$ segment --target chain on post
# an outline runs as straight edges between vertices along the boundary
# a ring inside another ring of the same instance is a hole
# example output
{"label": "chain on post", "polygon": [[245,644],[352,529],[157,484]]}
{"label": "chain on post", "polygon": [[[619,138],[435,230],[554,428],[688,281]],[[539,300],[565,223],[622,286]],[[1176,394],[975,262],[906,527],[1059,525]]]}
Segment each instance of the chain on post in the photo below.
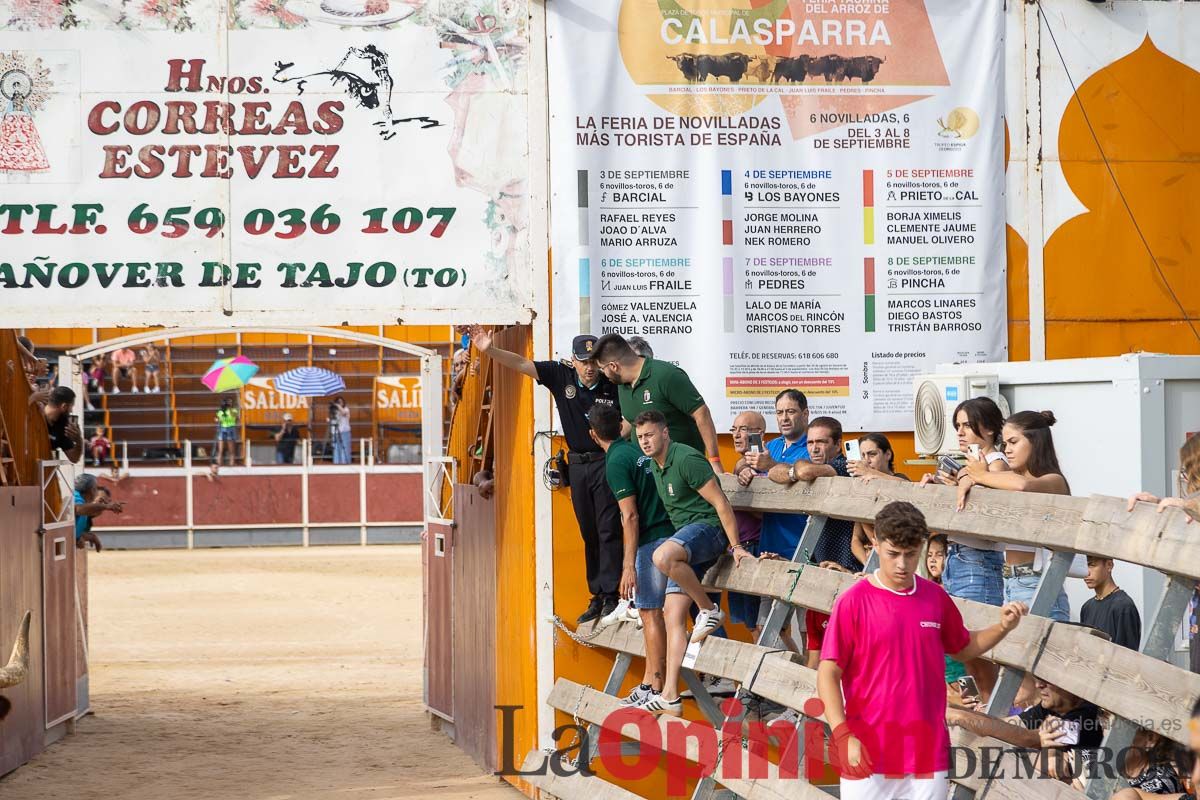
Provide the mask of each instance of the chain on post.
{"label": "chain on post", "polygon": [[596,645],[591,644],[590,640],[596,638],[603,629],[598,629],[588,636],[583,636],[568,628],[558,615],[553,615],[551,621],[556,628],[562,630],[570,639],[583,646],[591,649],[595,649]]}

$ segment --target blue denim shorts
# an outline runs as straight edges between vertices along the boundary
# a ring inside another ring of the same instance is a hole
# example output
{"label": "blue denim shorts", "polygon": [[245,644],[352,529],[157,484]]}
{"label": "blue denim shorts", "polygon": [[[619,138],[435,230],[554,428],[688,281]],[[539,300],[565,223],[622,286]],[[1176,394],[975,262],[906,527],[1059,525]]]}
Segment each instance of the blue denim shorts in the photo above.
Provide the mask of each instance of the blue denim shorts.
{"label": "blue denim shorts", "polygon": [[[1031,605],[1034,594],[1041,579],[1041,575],[1030,575],[1026,576],[1015,576],[1004,579],[1004,598],[1005,602],[1019,601]],[[1065,590],[1061,590],[1048,617],[1060,622],[1070,622],[1070,607],[1068,598]]]}
{"label": "blue denim shorts", "polygon": [[[686,525],[665,541],[674,542],[682,546],[688,554],[688,561],[698,579],[702,579],[708,569],[719,557],[725,553],[729,545],[723,529],[719,526],[699,522]],[[665,594],[682,593],[682,588],[668,577]]]}
{"label": "blue denim shorts", "polygon": [[667,580],[666,575],[657,569],[653,562],[653,554],[665,539],[659,539],[639,546],[636,552],[635,559],[636,580],[635,585],[635,608],[640,609],[663,609]]}
{"label": "blue denim shorts", "polygon": [[983,550],[956,543],[950,543],[948,550],[943,578],[943,586],[948,594],[953,597],[998,606],[1003,605],[1004,589],[1003,569],[1006,560],[1002,552]]}
{"label": "blue denim shorts", "polygon": [[218,432],[218,441],[225,441],[236,442],[238,439],[238,429],[234,427],[227,428],[220,428]]}

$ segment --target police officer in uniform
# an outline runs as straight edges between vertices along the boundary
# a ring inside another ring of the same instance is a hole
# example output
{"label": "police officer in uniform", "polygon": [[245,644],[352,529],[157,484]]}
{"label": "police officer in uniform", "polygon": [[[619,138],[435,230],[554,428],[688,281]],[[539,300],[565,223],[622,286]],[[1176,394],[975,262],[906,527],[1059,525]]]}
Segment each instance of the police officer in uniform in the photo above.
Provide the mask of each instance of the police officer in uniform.
{"label": "police officer in uniform", "polygon": [[597,403],[618,407],[617,387],[601,374],[593,357],[597,337],[582,334],[572,340],[572,361],[532,361],[520,355],[493,346],[491,336],[479,326],[472,326],[471,339],[479,351],[488,355],[499,365],[525,374],[549,390],[554,398],[568,448],[568,478],[574,511],[584,541],[586,572],[591,601],[577,622],[583,623],[608,614],[616,607],[623,556],[622,529],[618,504],[606,480],[604,451],[591,439],[587,412]]}

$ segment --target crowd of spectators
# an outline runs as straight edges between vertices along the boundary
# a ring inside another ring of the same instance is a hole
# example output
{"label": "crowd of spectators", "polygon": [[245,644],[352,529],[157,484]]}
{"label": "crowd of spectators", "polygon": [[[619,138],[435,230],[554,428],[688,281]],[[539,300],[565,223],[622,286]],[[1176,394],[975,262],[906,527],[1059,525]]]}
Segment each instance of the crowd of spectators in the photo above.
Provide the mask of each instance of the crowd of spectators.
{"label": "crowd of spectators", "polygon": [[[551,389],[568,436],[581,416],[605,458],[605,477],[622,527],[619,608],[594,601],[579,621],[608,625],[628,619],[625,603],[640,617],[648,661],[641,681],[622,702],[658,714],[681,714],[680,675],[687,644],[724,633],[725,622],[740,623],[758,638],[770,606],[756,597],[729,593],[726,612],[700,584],[705,571],[728,552],[739,566],[748,559],[781,558],[860,575],[855,602],[839,597],[831,616],[811,611],[785,624],[780,641],[823,675],[836,674],[838,714],[862,720],[859,693],[868,698],[883,678],[864,674],[851,652],[912,648],[908,624],[942,630],[932,647],[937,660],[920,677],[886,675],[896,690],[916,696],[914,713],[937,710],[936,726],[962,726],[1020,747],[1060,750],[1069,763],[1046,766],[1048,778],[1074,775],[1070,759],[1087,759],[1100,743],[1108,720],[1104,711],[1063,689],[1028,676],[1007,716],[982,715],[997,682],[996,666],[979,657],[1017,626],[1030,607],[1052,553],[982,538],[929,532],[919,511],[907,504],[891,504],[889,529],[827,517],[810,553],[800,549],[808,520],[802,514],[734,512],[715,477],[723,472],[711,412],[683,369],[655,358],[649,344],[612,335],[576,338],[568,372],[550,382],[551,362],[530,362],[490,346],[490,336],[475,327],[472,337],[503,366],[519,370]],[[880,432],[847,438],[838,418],[811,415],[807,399],[799,389],[784,389],[774,401],[778,437],[766,438],[767,421],[756,411],[739,412],[729,428],[737,458],[729,471],[742,486],[763,480],[784,485],[836,476],[865,481],[909,481],[897,468],[893,444]],[[1055,450],[1052,411],[1017,411],[1006,418],[993,400],[978,397],[961,403],[953,412],[961,458],[940,458],[937,469],[921,477],[920,484],[954,486],[959,510],[966,509],[975,486],[1005,491],[1068,495],[1071,490]],[[1096,635],[1133,650],[1141,646],[1141,616],[1132,599],[1115,584],[1111,559],[1081,559],[1078,573],[1095,595],[1077,611],[1080,622]],[[1193,776],[1190,754],[1147,729],[1121,767],[1133,787],[1118,795],[1123,800],[1152,794],[1181,796]],[[1164,499],[1141,493],[1129,501],[1186,507],[1200,519],[1200,436],[1184,447],[1180,497]],[[843,787],[842,797],[934,797],[943,762],[920,763],[921,772],[933,773],[933,785],[909,777],[900,783],[882,782]],[[938,593],[997,607],[995,626],[966,632],[954,605],[937,601]],[[885,595],[903,597],[915,594],[926,599],[883,614],[876,606]],[[1065,590],[1042,613],[1062,623],[1072,618]],[[919,607],[943,616],[941,623],[917,620]],[[590,360],[600,373],[586,371]]]}

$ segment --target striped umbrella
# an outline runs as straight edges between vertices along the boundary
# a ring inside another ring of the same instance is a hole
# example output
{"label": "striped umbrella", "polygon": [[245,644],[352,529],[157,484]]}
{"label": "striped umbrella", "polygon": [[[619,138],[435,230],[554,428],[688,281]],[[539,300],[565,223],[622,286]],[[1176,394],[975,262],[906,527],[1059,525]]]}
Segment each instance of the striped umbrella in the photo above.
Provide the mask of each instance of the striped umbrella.
{"label": "striped umbrella", "polygon": [[301,367],[285,372],[274,378],[274,388],[281,393],[307,397],[314,397],[325,396],[345,389],[345,384],[342,378],[329,370],[313,367]]}
{"label": "striped umbrella", "polygon": [[222,392],[239,389],[247,383],[259,370],[259,366],[246,357],[240,355],[232,358],[219,359],[211,365],[202,378],[202,382],[213,392]]}

